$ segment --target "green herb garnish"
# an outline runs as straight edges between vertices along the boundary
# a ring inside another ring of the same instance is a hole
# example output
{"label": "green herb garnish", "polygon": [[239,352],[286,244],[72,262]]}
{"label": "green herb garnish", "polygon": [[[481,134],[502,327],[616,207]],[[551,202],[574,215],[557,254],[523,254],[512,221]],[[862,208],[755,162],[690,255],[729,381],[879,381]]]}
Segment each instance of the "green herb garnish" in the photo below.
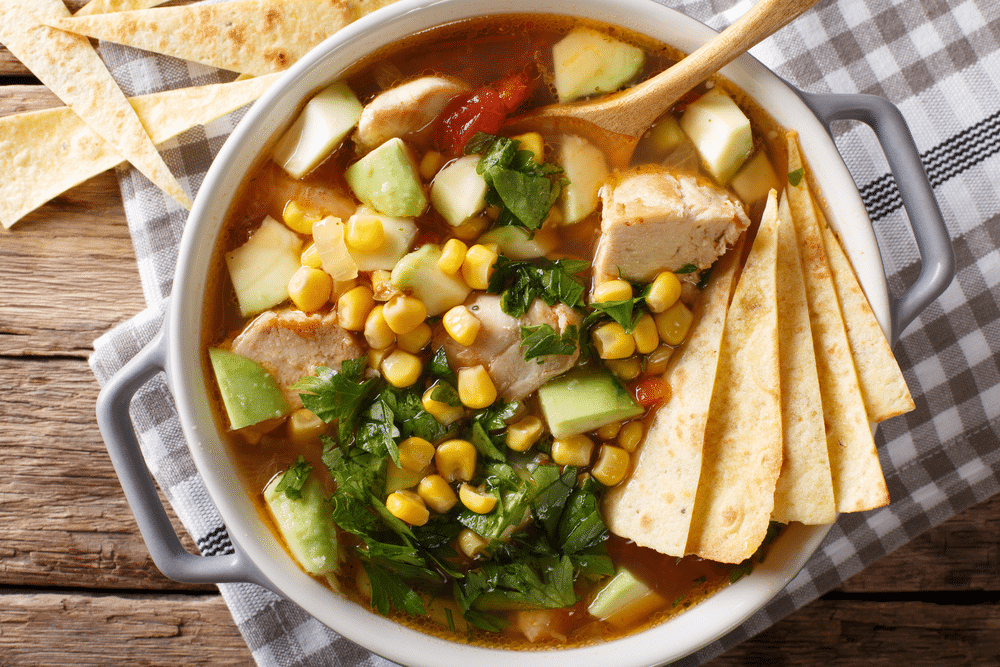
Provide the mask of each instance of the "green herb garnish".
{"label": "green herb garnish", "polygon": [[796,187],[800,184],[804,176],[804,169],[801,167],[797,169],[788,173],[788,181],[791,186]]}
{"label": "green herb garnish", "polygon": [[539,364],[544,363],[542,357],[550,355],[572,355],[577,349],[579,333],[576,325],[568,325],[562,335],[549,324],[540,324],[540,325],[520,327],[521,345],[524,360],[538,359]]}
{"label": "green herb garnish", "polygon": [[297,459],[285,472],[280,479],[275,487],[275,492],[279,493],[283,492],[288,499],[300,499],[302,488],[306,482],[309,474],[313,468],[306,460],[304,456],[299,455]]}
{"label": "green herb garnish", "polygon": [[536,298],[540,298],[549,306],[561,303],[574,308],[583,308],[585,288],[583,280],[576,275],[589,268],[590,263],[582,260],[562,259],[553,261],[543,258],[535,260],[512,260],[501,254],[494,265],[494,272],[490,278],[487,291],[494,294],[501,294],[501,308],[506,314],[516,318],[523,316]]}

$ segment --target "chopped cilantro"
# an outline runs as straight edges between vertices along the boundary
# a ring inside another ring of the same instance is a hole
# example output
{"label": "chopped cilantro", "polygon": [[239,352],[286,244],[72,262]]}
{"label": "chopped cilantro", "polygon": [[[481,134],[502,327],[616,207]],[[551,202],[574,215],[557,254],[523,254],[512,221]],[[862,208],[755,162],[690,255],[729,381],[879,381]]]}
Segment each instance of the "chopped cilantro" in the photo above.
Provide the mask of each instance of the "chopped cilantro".
{"label": "chopped cilantro", "polygon": [[680,267],[673,272],[676,274],[687,274],[697,272],[698,268],[695,264],[689,263]]}
{"label": "chopped cilantro", "polygon": [[590,263],[582,260],[562,259],[553,261],[543,258],[532,260],[512,260],[504,255],[500,255],[494,265],[494,272],[490,278],[487,291],[496,294],[501,294],[501,309],[511,317],[521,317],[527,312],[535,298],[540,298],[549,306],[561,303],[574,308],[583,308],[585,288],[583,280],[576,275],[590,267]]}
{"label": "chopped cilantro", "polygon": [[283,492],[288,499],[300,499],[302,487],[307,480],[312,467],[306,460],[304,456],[299,455],[297,459],[285,472],[275,487],[275,492],[279,493]]}
{"label": "chopped cilantro", "polygon": [[744,576],[749,574],[753,571],[755,564],[763,563],[767,554],[768,549],[784,528],[784,524],[774,521],[770,521],[766,534],[762,542],[754,554],[735,566],[730,570],[730,583],[734,583]]}
{"label": "chopped cilantro", "polygon": [[571,355],[577,350],[578,340],[578,328],[574,325],[569,325],[561,335],[549,323],[532,326],[520,326],[521,345],[524,360],[538,359],[537,363],[541,364],[545,361],[541,358],[550,355]]}
{"label": "chopped cilantro", "polygon": [[788,173],[788,181],[791,186],[796,187],[799,185],[803,178],[804,174],[804,169],[801,167]]}
{"label": "chopped cilantro", "polygon": [[326,367],[316,368],[317,375],[301,378],[291,389],[299,391],[304,406],[322,420],[328,423],[337,420],[337,433],[339,441],[343,443],[349,442],[361,413],[366,409],[379,388],[379,382],[374,379],[360,381],[368,360],[363,356],[357,359],[345,361],[339,372]]}

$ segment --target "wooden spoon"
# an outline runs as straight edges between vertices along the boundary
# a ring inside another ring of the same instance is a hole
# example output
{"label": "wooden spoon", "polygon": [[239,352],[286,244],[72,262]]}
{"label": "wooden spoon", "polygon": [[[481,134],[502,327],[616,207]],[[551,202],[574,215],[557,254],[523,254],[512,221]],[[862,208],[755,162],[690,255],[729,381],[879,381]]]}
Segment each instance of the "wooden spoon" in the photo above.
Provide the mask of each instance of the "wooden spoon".
{"label": "wooden spoon", "polygon": [[516,129],[525,128],[578,133],[593,141],[606,152],[614,165],[620,167],[627,165],[639,139],[648,128],[683,95],[727,64],[816,4],[820,0],[759,0],[747,13],[704,45],[663,72],[628,89],[593,100],[574,104],[556,104],[543,107],[531,115],[516,119],[511,123]]}

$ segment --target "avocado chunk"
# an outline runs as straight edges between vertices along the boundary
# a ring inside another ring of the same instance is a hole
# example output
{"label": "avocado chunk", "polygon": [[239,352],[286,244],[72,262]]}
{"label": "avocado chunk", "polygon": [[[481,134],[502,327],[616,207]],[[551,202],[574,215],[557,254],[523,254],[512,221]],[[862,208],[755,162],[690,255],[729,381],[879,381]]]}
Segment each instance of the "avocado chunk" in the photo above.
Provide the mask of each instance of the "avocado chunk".
{"label": "avocado chunk", "polygon": [[554,64],[554,83],[559,103],[564,103],[585,96],[616,91],[638,75],[644,63],[644,55],[641,49],[589,28],[576,28],[553,46],[552,52]]}
{"label": "avocado chunk", "polygon": [[397,217],[416,217],[427,207],[427,200],[413,156],[404,142],[399,137],[390,139],[347,168],[345,177],[354,194],[363,202],[382,214]]}
{"label": "avocado chunk", "polygon": [[597,593],[588,607],[588,612],[597,619],[604,620],[620,615],[627,614],[630,618],[635,611],[640,613],[648,608],[655,609],[664,606],[667,600],[643,582],[630,570],[626,568],[620,568],[616,573]]}
{"label": "avocado chunk", "polygon": [[727,184],[753,151],[753,142],[750,121],[729,95],[716,86],[689,105],[680,119],[680,126],[694,144],[702,162],[710,174],[722,185]]}
{"label": "avocado chunk", "polygon": [[464,281],[455,276],[447,274],[438,267],[438,261],[441,255],[441,247],[435,244],[427,244],[406,255],[400,260],[392,271],[390,281],[396,287],[402,289],[410,288],[413,295],[422,301],[427,309],[428,316],[432,317],[443,314],[447,310],[464,302],[471,291]]}
{"label": "avocado chunk", "polygon": [[487,182],[477,170],[480,159],[480,155],[469,155],[453,161],[442,168],[435,177],[431,189],[431,202],[433,206],[451,226],[458,226],[468,219],[484,210],[486,206]]}
{"label": "avocado chunk", "polygon": [[596,367],[579,367],[542,385],[538,391],[541,408],[553,437],[560,438],[595,430],[609,423],[635,418],[643,414],[644,410],[609,372]]}
{"label": "avocado chunk", "polygon": [[288,282],[301,265],[300,258],[301,241],[298,235],[283,224],[268,216],[264,220],[260,228],[241,246],[227,253],[225,257],[242,315],[247,316],[263,311],[288,299]]}
{"label": "avocado chunk", "polygon": [[552,235],[540,230],[532,233],[522,227],[510,225],[504,225],[492,229],[481,235],[477,242],[481,244],[496,243],[502,254],[513,260],[522,260],[542,257],[554,249],[556,240]]}
{"label": "avocado chunk", "polygon": [[292,177],[298,179],[309,173],[333,152],[357,123],[362,113],[362,105],[344,81],[337,81],[316,95],[307,103],[297,119],[278,142],[271,157]]}
{"label": "avocado chunk", "polygon": [[730,182],[732,188],[745,204],[751,205],[767,197],[771,189],[781,192],[781,184],[772,165],[764,152],[760,151],[751,158],[743,165]]}
{"label": "avocado chunk", "polygon": [[302,487],[298,498],[290,497],[284,492],[276,489],[282,477],[278,476],[269,483],[264,492],[264,498],[268,509],[286,545],[294,558],[306,572],[315,575],[323,575],[335,569],[338,564],[338,541],[331,508],[318,480],[310,473]]}
{"label": "avocado chunk", "polygon": [[210,359],[231,427],[237,430],[270,419],[282,417],[291,410],[288,402],[273,376],[254,360],[219,348],[209,349]]}

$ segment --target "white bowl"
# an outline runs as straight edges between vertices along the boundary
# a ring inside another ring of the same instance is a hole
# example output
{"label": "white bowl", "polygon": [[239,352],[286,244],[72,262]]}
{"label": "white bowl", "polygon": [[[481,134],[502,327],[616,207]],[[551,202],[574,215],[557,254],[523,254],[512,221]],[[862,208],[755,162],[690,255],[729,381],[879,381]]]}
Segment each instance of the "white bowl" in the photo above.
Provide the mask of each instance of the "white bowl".
{"label": "white bowl", "polygon": [[[277,590],[343,636],[391,660],[416,667],[501,664],[510,667],[535,665],[542,658],[548,667],[615,666],[630,667],[661,664],[683,657],[729,632],[774,597],[801,568],[828,532],[828,527],[790,526],[772,546],[767,559],[751,574],[680,615],[651,629],[606,643],[577,648],[546,650],[543,658],[535,651],[506,651],[481,648],[435,638],[387,620],[335,594],[301,571],[274,538],[243,489],[227,450],[216,433],[208,376],[196,333],[203,329],[202,310],[216,240],[242,180],[263,152],[292,120],[306,97],[337,78],[360,57],[418,31],[457,20],[505,13],[533,13],[581,16],[624,27],[690,52],[714,35],[712,29],[649,0],[402,0],[341,30],[297,64],[253,108],[224,147],[201,188],[185,230],[169,312],[168,377],[194,461],[235,542]],[[837,202],[836,209],[828,211],[831,224],[840,232],[874,310],[885,329],[889,320],[889,304],[882,264],[868,217],[855,185],[825,128],[793,90],[757,61],[745,55],[723,70],[724,75],[756,100],[780,125],[799,131],[802,148],[827,200]]]}

